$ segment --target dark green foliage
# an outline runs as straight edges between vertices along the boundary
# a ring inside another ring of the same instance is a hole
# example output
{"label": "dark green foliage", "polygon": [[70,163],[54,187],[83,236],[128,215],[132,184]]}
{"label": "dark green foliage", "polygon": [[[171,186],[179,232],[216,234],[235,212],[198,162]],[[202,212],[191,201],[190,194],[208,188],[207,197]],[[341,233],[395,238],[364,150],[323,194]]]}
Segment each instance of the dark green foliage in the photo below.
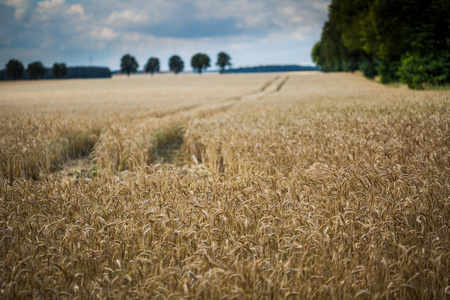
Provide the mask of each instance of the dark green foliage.
{"label": "dark green foliage", "polygon": [[448,50],[450,46],[450,2],[446,0],[380,0],[374,2],[371,6],[371,19],[374,33],[365,37],[373,43],[372,52],[381,58],[385,58],[395,56],[399,57],[408,53],[418,53],[423,54],[432,52],[437,53],[443,51]]}
{"label": "dark green foliage", "polygon": [[169,60],[169,69],[176,74],[177,74],[183,71],[184,67],[184,63],[182,59],[178,56],[177,55],[173,55]]}
{"label": "dark green foliage", "polygon": [[[112,75],[110,69],[105,67],[67,67],[67,73],[66,78],[70,79],[77,78],[81,78],[85,79],[90,78],[111,78]],[[44,66],[43,75],[38,77],[45,79],[53,79],[57,77],[52,74],[52,69],[46,68]],[[27,70],[22,77],[22,79],[35,79],[35,77],[31,77],[29,73],[30,69],[30,64]],[[6,75],[6,70],[0,70],[0,80],[7,80],[8,78]]]}
{"label": "dark green foliage", "polygon": [[340,36],[340,32],[337,31],[336,28],[330,25],[330,22],[326,22],[323,28],[322,35],[322,39],[320,43],[320,57],[317,59],[322,70],[326,72],[333,71],[343,71],[344,52],[348,52],[343,45]]}
{"label": "dark green foliage", "polygon": [[136,72],[139,66],[139,65],[134,56],[129,55],[131,54],[125,54],[121,59],[121,72],[123,72],[127,74],[127,76],[130,76],[130,73],[135,72]]}
{"label": "dark green foliage", "polygon": [[429,82],[433,85],[443,85],[450,82],[450,52],[447,52],[440,55],[431,54],[433,55],[426,56],[426,60],[425,63],[427,67],[426,71],[429,76]]}
{"label": "dark green foliage", "polygon": [[6,72],[7,76],[15,80],[18,78],[20,78],[23,76],[24,68],[23,64],[19,60],[13,59],[11,59],[6,65]]}
{"label": "dark green foliage", "polygon": [[426,84],[441,85],[450,82],[450,54],[446,53],[438,56],[431,54],[422,56],[418,54],[412,55],[407,55],[403,57],[399,72],[400,80],[411,88],[414,89],[422,89]]}
{"label": "dark green foliage", "polygon": [[28,78],[33,79],[43,78],[45,73],[45,68],[41,62],[37,61],[29,64],[28,65],[27,70]]}
{"label": "dark green foliage", "polygon": [[400,60],[382,59],[377,61],[376,68],[377,73],[379,74],[381,83],[386,84],[395,82],[399,81],[399,79],[398,70],[401,64]]}
{"label": "dark green foliage", "polygon": [[[402,81],[409,82],[409,86],[421,86],[425,83],[434,84],[442,84],[450,82],[447,72],[446,64],[450,45],[450,1],[442,0],[332,0],[329,12],[329,19],[324,25],[320,42],[316,43],[312,50],[312,59],[324,71],[351,71],[359,68],[369,79],[379,75],[382,83],[389,83],[399,79],[400,65]],[[408,75],[404,72],[413,72]]]}
{"label": "dark green foliage", "polygon": [[145,68],[145,72],[150,73],[153,75],[155,72],[159,72],[160,70],[160,63],[158,58],[152,57],[151,57],[146,64],[144,70]]}
{"label": "dark green foliage", "polygon": [[363,74],[366,77],[372,79],[378,74],[376,68],[376,64],[374,60],[370,59],[363,59],[365,60],[361,60],[359,64],[359,69]]}
{"label": "dark green foliage", "polygon": [[357,70],[362,55],[362,51],[354,51],[350,52],[343,43],[341,37],[341,32],[329,22],[326,22],[323,29],[321,42],[315,47],[315,60],[324,72],[349,71],[353,71]]}
{"label": "dark green foliage", "polygon": [[369,7],[373,0],[340,0],[336,1],[332,1],[330,5],[330,11],[329,18],[330,25],[339,35],[339,39],[340,41],[349,53],[354,53],[357,57],[361,51],[363,42],[360,38],[361,23],[366,19],[369,14]]}
{"label": "dark green foliage", "polygon": [[204,69],[205,71],[209,66],[210,68],[210,59],[208,55],[202,53],[198,53],[194,55],[191,60],[191,64],[192,68],[198,72],[200,75]]}
{"label": "dark green foliage", "polygon": [[231,66],[231,61],[230,63],[231,58],[228,54],[224,52],[219,52],[221,53],[218,53],[217,61],[216,65],[220,67],[220,71],[223,72],[227,66]]}
{"label": "dark green foliage", "polygon": [[313,47],[311,54],[312,61],[318,66],[322,64],[321,61],[321,43],[319,40],[318,43],[317,41]]}
{"label": "dark green foliage", "polygon": [[266,66],[249,67],[235,68],[237,69],[232,68],[224,70],[223,73],[255,73],[276,72],[287,72],[310,71],[316,71],[321,70],[316,67],[307,66],[293,65],[270,65]]}
{"label": "dark green foliage", "polygon": [[111,72],[109,68],[105,67],[69,67],[68,70],[67,78],[111,78]]}
{"label": "dark green foliage", "polygon": [[330,5],[329,21],[324,24],[321,40],[319,44],[314,46],[313,51],[314,61],[320,66],[323,71],[354,71],[358,69],[361,64],[368,66],[367,62],[368,58],[362,47],[362,42],[359,38],[359,25],[368,13],[368,5],[371,1],[363,0],[345,1],[341,0],[339,1],[333,1]]}
{"label": "dark green foliage", "polygon": [[399,72],[400,78],[402,82],[407,84],[409,88],[414,89],[421,89],[424,83],[428,81],[428,77],[426,73],[425,67],[420,57],[416,56],[412,56],[408,55],[402,59],[402,63],[400,69],[399,67]]}
{"label": "dark green foliage", "polygon": [[55,77],[59,79],[63,77],[67,76],[68,71],[66,66],[65,63],[54,63],[53,67],[52,68],[52,73]]}

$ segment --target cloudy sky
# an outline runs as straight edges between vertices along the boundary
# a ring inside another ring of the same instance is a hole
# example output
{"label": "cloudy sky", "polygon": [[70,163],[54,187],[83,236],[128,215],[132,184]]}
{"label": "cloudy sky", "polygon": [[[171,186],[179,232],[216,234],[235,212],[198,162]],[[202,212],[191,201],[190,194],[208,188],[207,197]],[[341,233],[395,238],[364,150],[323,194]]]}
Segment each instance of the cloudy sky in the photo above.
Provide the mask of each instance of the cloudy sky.
{"label": "cloudy sky", "polygon": [[185,67],[189,66],[192,55],[198,52],[207,53],[215,65],[218,52],[225,51],[231,56],[234,67],[274,64],[292,64],[313,65],[310,56],[311,49],[314,43],[319,40],[322,26],[327,18],[329,0],[130,0],[126,1],[112,0],[46,0],[42,1],[30,0],[0,0],[0,68],[4,68],[9,59],[14,58],[21,60],[25,64],[38,60],[49,66],[56,62],[65,62],[68,66],[85,65],[107,66],[114,70],[119,69],[121,55],[128,53],[135,55],[141,70],[149,57],[154,56],[160,58],[162,71],[168,69],[167,63],[170,56],[174,54],[180,55],[185,62]]}

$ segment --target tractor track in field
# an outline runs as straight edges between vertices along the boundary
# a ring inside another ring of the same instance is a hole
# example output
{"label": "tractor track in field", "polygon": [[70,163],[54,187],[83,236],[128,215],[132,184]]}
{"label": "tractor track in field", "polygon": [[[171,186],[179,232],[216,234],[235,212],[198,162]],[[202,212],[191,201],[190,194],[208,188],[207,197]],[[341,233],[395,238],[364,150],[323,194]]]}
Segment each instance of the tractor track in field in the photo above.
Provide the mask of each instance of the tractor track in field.
{"label": "tractor track in field", "polygon": [[[285,76],[277,75],[266,82],[255,92],[238,96],[209,104],[197,104],[151,114],[146,116],[140,116],[131,121],[129,119],[123,122],[129,126],[134,127],[138,130],[138,124],[144,124],[152,119],[157,119],[161,121],[161,126],[158,130],[164,134],[177,137],[180,133],[169,122],[165,124],[169,120],[174,117],[178,119],[178,126],[185,126],[193,120],[199,118],[207,118],[219,113],[227,111],[236,105],[236,101],[258,100],[263,98],[270,94],[275,93],[280,91],[289,78],[289,76]],[[90,177],[93,164],[90,154],[79,158],[66,161],[58,172],[66,176]],[[163,157],[168,156],[167,161],[171,161],[169,155],[176,156],[177,152],[181,151],[179,145],[184,137],[184,133],[177,139],[174,138],[174,145],[166,145],[162,146],[156,151],[159,156]],[[103,134],[107,134],[110,129],[104,128]],[[155,161],[161,163],[160,159],[155,159]],[[173,133],[169,130],[175,129]],[[164,147],[170,150],[166,151]]]}
{"label": "tractor track in field", "polygon": [[263,86],[260,90],[256,92],[251,94],[245,95],[239,98],[239,100],[249,100],[260,99],[270,94],[280,91],[286,82],[289,78],[289,76],[280,76],[278,75],[263,85]]}
{"label": "tractor track in field", "polygon": [[278,75],[263,84],[263,85],[260,89],[252,93],[230,98],[224,99],[218,106],[217,104],[211,105],[207,104],[201,105],[194,105],[166,112],[159,115],[151,116],[161,119],[184,113],[191,111],[198,110],[195,114],[191,119],[201,116],[201,117],[210,116],[218,112],[222,112],[227,110],[234,106],[235,101],[260,99],[270,94],[275,93],[280,91],[289,78],[289,76],[282,76]]}

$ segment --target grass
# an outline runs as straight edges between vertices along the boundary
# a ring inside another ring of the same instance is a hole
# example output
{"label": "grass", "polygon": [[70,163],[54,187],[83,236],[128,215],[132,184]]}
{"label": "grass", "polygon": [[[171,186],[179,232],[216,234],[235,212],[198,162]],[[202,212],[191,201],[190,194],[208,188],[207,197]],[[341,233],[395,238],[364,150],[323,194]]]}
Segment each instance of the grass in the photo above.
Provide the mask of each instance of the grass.
{"label": "grass", "polygon": [[177,159],[183,158],[183,154],[181,151],[184,139],[185,130],[183,125],[179,124],[175,124],[168,127],[157,130],[148,154],[149,160],[149,164],[160,162],[170,163]]}
{"label": "grass", "polygon": [[450,90],[450,85],[429,85],[431,86],[427,86],[426,89],[429,90],[443,91],[447,91]]}
{"label": "grass", "polygon": [[[287,81],[274,80],[278,74],[252,75],[154,76],[126,80],[85,81],[87,92],[79,92],[79,81],[47,82],[0,83],[0,150],[0,298],[43,298],[270,299],[275,298],[312,299],[445,299],[450,297],[450,154],[450,94],[446,91],[414,91],[387,87],[351,74],[292,74]],[[36,178],[28,176],[25,170],[33,165],[36,171]],[[58,84],[60,96],[48,94],[48,90]],[[279,90],[254,97],[263,87],[267,90]],[[108,93],[109,86],[120,94]],[[69,99],[61,104],[56,98]]]}

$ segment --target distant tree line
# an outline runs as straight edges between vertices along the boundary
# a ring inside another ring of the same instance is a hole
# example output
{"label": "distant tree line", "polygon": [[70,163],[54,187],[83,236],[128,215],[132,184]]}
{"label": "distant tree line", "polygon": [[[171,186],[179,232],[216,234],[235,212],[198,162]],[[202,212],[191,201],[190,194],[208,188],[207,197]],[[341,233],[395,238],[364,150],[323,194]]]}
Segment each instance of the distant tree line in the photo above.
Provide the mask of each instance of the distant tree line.
{"label": "distant tree line", "polygon": [[[40,79],[70,78],[110,78],[112,74],[109,68],[101,67],[68,67],[63,63],[55,63],[51,68],[47,68],[39,61],[29,63],[26,70],[23,64],[19,60],[11,59],[6,65],[4,70],[0,70],[0,80],[33,79],[35,80]],[[191,60],[191,65],[194,71],[200,74],[211,66],[209,55],[202,53],[196,53]],[[129,54],[125,54],[121,59],[120,64],[120,72],[129,75],[138,71],[139,65],[135,57]],[[176,74],[183,72],[185,65],[181,57],[177,55],[173,55],[169,60],[169,70]],[[144,72],[152,74],[160,72],[160,60],[156,57],[150,57],[144,67]],[[218,54],[216,65],[220,68],[220,72],[225,72],[226,68],[231,66],[231,57],[223,51]]]}
{"label": "distant tree line", "polygon": [[4,70],[0,70],[0,80],[5,80],[28,79],[32,80],[43,79],[56,79],[65,78],[69,79],[82,78],[111,78],[111,72],[109,68],[103,67],[67,67],[65,63],[56,63],[50,68],[46,68],[42,63],[38,61],[28,64],[27,69],[25,69],[23,64],[19,60],[11,59],[6,65]]}
{"label": "distant tree line", "polygon": [[222,72],[225,73],[256,73],[277,72],[287,72],[310,71],[316,71],[320,70],[319,68],[315,67],[295,65],[270,65],[266,66],[247,67],[237,68],[231,68],[224,71]]}
{"label": "distant tree line", "polygon": [[410,88],[419,89],[426,85],[441,85],[450,83],[450,1],[443,0],[332,0],[329,9],[329,20],[324,24],[320,41],[312,48],[312,60],[324,71],[352,71],[359,70],[368,78],[379,76],[382,83],[387,83],[399,81],[406,83]]}
{"label": "distant tree line", "polygon": [[[208,55],[203,53],[196,53],[191,59],[191,66],[195,72],[201,74],[202,72],[207,70],[207,68],[211,66],[210,59]],[[125,54],[121,59],[120,65],[121,67],[120,71],[128,76],[132,73],[138,72],[139,64],[135,57],[129,54]],[[183,72],[185,66],[183,61],[180,56],[174,55],[170,57],[168,64],[170,71],[176,74]],[[152,74],[160,72],[160,60],[156,57],[150,57],[144,67],[144,72]],[[221,73],[225,71],[226,67],[231,66],[231,57],[223,51],[218,54],[216,65],[220,68]]]}

